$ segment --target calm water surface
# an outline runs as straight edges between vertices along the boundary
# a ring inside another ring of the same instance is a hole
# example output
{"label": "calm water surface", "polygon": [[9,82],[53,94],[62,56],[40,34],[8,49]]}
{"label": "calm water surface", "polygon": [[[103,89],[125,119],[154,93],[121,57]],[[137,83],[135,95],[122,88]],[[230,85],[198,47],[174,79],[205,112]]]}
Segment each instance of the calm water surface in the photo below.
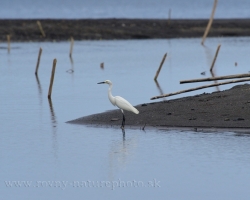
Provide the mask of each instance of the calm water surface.
{"label": "calm water surface", "polygon": [[[114,109],[107,98],[107,86],[95,84],[108,78],[114,82],[113,94],[123,96],[135,105],[150,101],[150,97],[164,93],[173,92],[205,84],[203,83],[180,85],[179,80],[206,77],[210,77],[209,68],[218,44],[222,45],[215,67],[216,75],[227,75],[239,73],[248,73],[249,69],[250,38],[213,38],[206,41],[207,47],[201,47],[199,39],[145,40],[121,41],[76,41],[73,53],[73,65],[68,57],[70,42],[38,43],[13,43],[10,55],[5,48],[5,44],[0,44],[0,119],[1,123],[0,158],[1,162],[0,169],[1,173],[0,193],[7,199],[27,198],[46,199],[56,199],[82,198],[93,199],[126,199],[130,198],[159,199],[248,199],[250,193],[248,188],[250,177],[250,139],[248,134],[230,131],[225,132],[166,130],[151,130],[146,128],[145,132],[138,129],[126,129],[125,135],[118,129],[110,127],[104,128],[68,124],[64,122],[83,116]],[[51,102],[47,98],[52,62],[57,57],[57,66]],[[167,51],[168,55],[158,79],[159,88],[153,80],[156,70],[163,56]],[[221,87],[208,89],[180,95],[173,98],[226,89],[234,85],[228,85]],[[43,48],[38,79],[34,74],[39,47]],[[104,62],[104,69],[100,68],[100,62]],[[203,71],[207,72],[205,76],[200,75]],[[75,71],[70,73],[70,69]]]}
{"label": "calm water surface", "polygon": [[[208,19],[210,16],[214,0],[169,0],[101,0],[103,1],[97,0],[42,0],[1,0],[0,14],[0,18],[61,18],[65,19],[84,18],[159,18],[164,19],[168,18],[169,10],[171,10],[171,18],[180,18],[184,19],[191,18],[199,18]],[[249,10],[250,6],[250,0],[219,0],[217,6],[215,14],[215,18],[249,18],[250,14]]]}

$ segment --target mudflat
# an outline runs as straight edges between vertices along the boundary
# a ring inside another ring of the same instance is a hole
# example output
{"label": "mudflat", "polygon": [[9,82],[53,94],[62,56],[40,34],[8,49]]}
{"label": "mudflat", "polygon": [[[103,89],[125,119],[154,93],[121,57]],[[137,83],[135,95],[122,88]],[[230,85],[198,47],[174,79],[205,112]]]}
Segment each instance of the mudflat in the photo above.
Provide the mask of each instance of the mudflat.
{"label": "mudflat", "polygon": [[[235,86],[228,90],[210,93],[203,93],[203,94],[170,100],[166,100],[159,102],[155,102],[145,103],[135,106],[139,111],[140,113],[137,115],[133,113],[125,111],[126,121],[126,126],[135,126],[142,127],[146,126],[157,127],[174,127],[215,128],[242,128],[246,129],[250,128],[250,84],[244,84]],[[69,123],[91,125],[100,125],[117,126],[121,125],[122,119],[122,114],[120,109],[114,110],[92,115],[79,118],[68,122]]]}
{"label": "mudflat", "polygon": [[[167,38],[181,38],[202,37],[209,21],[205,19],[174,19],[170,20],[166,19],[120,19],[113,18],[109,19],[31,19],[0,19],[0,41],[6,41],[6,35],[11,35],[11,41],[64,41],[72,37],[76,40],[99,40],[106,39],[104,40],[125,39],[144,39]],[[208,37],[246,36],[250,36],[250,19],[215,19],[209,32]],[[37,23],[39,21],[46,36],[43,36]]]}

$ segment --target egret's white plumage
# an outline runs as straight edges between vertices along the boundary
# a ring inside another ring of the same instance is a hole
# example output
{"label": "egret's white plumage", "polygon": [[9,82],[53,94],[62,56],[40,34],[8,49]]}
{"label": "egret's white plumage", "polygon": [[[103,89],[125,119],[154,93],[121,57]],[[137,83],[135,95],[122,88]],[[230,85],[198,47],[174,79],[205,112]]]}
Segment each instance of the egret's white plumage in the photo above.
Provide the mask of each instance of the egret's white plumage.
{"label": "egret's white plumage", "polygon": [[116,105],[118,108],[132,112],[136,114],[139,114],[139,111],[134,107],[126,100],[123,98],[119,96],[115,96],[115,101]]}
{"label": "egret's white plumage", "polygon": [[112,88],[112,86],[113,86],[111,81],[110,80],[106,80],[106,81],[98,83],[99,84],[108,84],[109,86],[108,93],[108,97],[111,103],[115,106],[116,106],[121,109],[122,113],[123,113],[123,117],[122,126],[121,128],[124,128],[125,122],[125,118],[123,110],[129,111],[135,113],[135,114],[139,114],[139,111],[134,107],[126,100],[123,98],[119,96],[113,96],[111,92]]}

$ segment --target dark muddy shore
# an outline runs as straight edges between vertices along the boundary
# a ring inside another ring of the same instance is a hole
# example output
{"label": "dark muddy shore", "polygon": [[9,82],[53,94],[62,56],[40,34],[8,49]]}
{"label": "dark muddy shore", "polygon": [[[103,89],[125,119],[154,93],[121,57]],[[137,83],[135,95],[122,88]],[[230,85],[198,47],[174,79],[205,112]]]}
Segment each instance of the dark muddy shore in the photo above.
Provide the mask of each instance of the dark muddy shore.
{"label": "dark muddy shore", "polygon": [[[170,21],[166,19],[83,19],[75,20],[61,19],[57,20],[53,19],[40,19],[44,31],[47,36],[43,37],[37,23],[37,19],[26,20],[20,19],[3,20],[0,20],[0,41],[6,41],[6,35],[11,35],[11,41],[63,41],[67,40],[72,36],[76,40],[98,40],[103,39],[107,40],[120,39],[143,39],[166,38],[181,38],[202,37],[208,22],[208,20],[199,19],[195,20],[182,20],[175,19]],[[214,19],[210,32],[209,32],[208,37],[246,36],[250,36],[250,19]]]}
{"label": "dark muddy shore", "polygon": [[[126,121],[126,126],[134,126],[143,127],[144,125],[154,127],[194,127],[201,128],[199,127],[210,128],[250,128],[250,84],[245,84],[243,85],[239,85],[225,91],[209,93],[193,96],[158,102],[145,103],[140,105],[135,106],[140,112],[138,115],[125,111]],[[67,122],[69,123],[91,125],[115,125],[119,126],[121,123],[122,115],[120,110],[117,109],[112,111],[91,115]]]}

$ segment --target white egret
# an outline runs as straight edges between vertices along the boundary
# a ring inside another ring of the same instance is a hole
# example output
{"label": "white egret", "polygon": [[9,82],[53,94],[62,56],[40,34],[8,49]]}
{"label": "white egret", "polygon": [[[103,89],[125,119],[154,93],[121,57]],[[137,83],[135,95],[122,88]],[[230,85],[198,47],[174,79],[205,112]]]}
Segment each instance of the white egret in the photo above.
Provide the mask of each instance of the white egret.
{"label": "white egret", "polygon": [[123,109],[124,110],[126,110],[132,112],[136,114],[140,113],[139,112],[136,108],[131,105],[128,101],[123,98],[119,96],[112,96],[111,89],[112,91],[112,82],[109,80],[107,80],[103,82],[99,82],[98,84],[108,84],[109,86],[108,93],[108,97],[110,101],[113,105],[119,107],[123,115],[123,118],[121,128],[124,129],[125,121],[125,117]]}

